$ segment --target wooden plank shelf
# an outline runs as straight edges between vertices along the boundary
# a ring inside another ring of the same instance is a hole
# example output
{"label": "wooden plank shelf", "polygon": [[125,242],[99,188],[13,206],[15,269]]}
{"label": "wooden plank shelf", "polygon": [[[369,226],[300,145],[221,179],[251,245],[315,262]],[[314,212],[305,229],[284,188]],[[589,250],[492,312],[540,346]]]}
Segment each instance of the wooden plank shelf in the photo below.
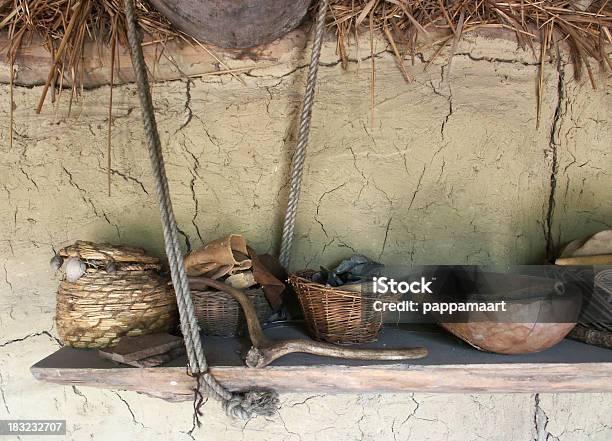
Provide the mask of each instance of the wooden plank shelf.
{"label": "wooden plank shelf", "polygon": [[[487,353],[476,350],[438,328],[404,328],[386,325],[378,342],[363,346],[395,348],[410,346],[426,346],[430,352],[427,358],[402,362],[369,362],[333,359],[303,354],[291,354],[276,361],[267,368],[255,369],[246,367],[242,358],[250,344],[247,338],[239,339],[205,337],[204,346],[211,371],[222,384],[232,390],[243,390],[251,388],[271,388],[279,391],[340,393],[345,392],[442,392],[446,393],[467,392],[612,392],[612,351],[567,339],[551,349],[539,353],[513,356]],[[36,379],[56,383],[135,391],[173,401],[192,400],[195,379],[186,374],[186,359],[180,358],[163,366],[152,368],[134,368],[117,364],[98,356],[96,351],[65,347],[32,366],[31,371]],[[278,324],[264,331],[272,338],[306,338],[300,324]]]}

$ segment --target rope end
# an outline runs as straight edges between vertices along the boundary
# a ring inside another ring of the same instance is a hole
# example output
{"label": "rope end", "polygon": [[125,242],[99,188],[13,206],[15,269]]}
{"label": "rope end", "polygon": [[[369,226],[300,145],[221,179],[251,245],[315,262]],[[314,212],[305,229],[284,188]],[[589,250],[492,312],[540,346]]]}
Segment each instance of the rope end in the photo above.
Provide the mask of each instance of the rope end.
{"label": "rope end", "polygon": [[237,394],[230,400],[224,403],[225,410],[228,415],[233,418],[245,421],[257,415],[266,416],[271,416],[277,411],[280,406],[279,398],[277,393],[273,391],[252,390],[254,391],[249,391],[244,394]]}

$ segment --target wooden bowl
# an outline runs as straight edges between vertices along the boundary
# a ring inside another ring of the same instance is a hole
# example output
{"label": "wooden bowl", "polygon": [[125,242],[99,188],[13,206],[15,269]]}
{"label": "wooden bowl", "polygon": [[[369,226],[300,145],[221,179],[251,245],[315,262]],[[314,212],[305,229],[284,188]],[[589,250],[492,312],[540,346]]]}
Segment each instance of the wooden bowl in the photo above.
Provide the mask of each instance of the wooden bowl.
{"label": "wooden bowl", "polygon": [[152,4],[176,27],[186,33],[198,39],[226,48],[248,48],[270,42],[292,30],[300,24],[306,14],[312,0],[183,0],[179,2],[172,0],[151,0]]}

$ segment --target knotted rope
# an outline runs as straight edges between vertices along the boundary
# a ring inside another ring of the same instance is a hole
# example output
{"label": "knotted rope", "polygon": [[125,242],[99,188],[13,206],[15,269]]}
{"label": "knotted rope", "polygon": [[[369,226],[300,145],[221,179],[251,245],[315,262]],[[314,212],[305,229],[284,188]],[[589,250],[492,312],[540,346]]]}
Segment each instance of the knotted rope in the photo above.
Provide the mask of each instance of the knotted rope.
{"label": "knotted rope", "polygon": [[329,0],[320,0],[312,52],[303,104],[301,113],[298,140],[291,167],[291,182],[282,235],[279,260],[283,267],[287,268],[290,260],[290,256],[294,235],[296,217],[306,152],[309,136],[313,102],[322,43],[325,26],[325,17],[328,6]]}
{"label": "knotted rope", "polygon": [[154,176],[157,196],[160,208],[165,248],[168,259],[180,317],[181,327],[187,350],[190,372],[198,378],[198,394],[202,385],[215,397],[221,401],[226,411],[230,416],[241,419],[247,419],[256,414],[271,415],[278,406],[278,398],[272,392],[249,392],[244,395],[234,394],[223,387],[208,371],[208,365],[203,350],[187,277],[185,271],[183,257],[178,237],[178,231],[172,207],[159,135],[156,124],[146,68],[141,45],[141,38],[135,14],[134,0],[125,0],[125,6],[127,33],[141,106],[145,135]]}

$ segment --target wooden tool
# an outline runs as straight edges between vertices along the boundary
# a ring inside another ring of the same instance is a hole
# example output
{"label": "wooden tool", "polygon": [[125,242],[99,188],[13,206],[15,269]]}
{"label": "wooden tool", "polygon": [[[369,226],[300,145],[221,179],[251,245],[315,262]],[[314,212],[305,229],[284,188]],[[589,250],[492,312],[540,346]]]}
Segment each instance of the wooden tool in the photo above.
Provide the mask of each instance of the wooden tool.
{"label": "wooden tool", "polygon": [[268,339],[263,332],[254,308],[249,298],[241,291],[218,281],[202,277],[189,279],[190,287],[196,289],[214,288],[225,292],[233,297],[241,306],[246,319],[252,346],[246,357],[247,367],[260,368],[267,366],[276,359],[291,353],[305,353],[329,357],[362,360],[401,360],[422,358],[427,356],[427,349],[422,347],[398,349],[362,349],[337,346],[331,344],[301,339],[275,340]]}

